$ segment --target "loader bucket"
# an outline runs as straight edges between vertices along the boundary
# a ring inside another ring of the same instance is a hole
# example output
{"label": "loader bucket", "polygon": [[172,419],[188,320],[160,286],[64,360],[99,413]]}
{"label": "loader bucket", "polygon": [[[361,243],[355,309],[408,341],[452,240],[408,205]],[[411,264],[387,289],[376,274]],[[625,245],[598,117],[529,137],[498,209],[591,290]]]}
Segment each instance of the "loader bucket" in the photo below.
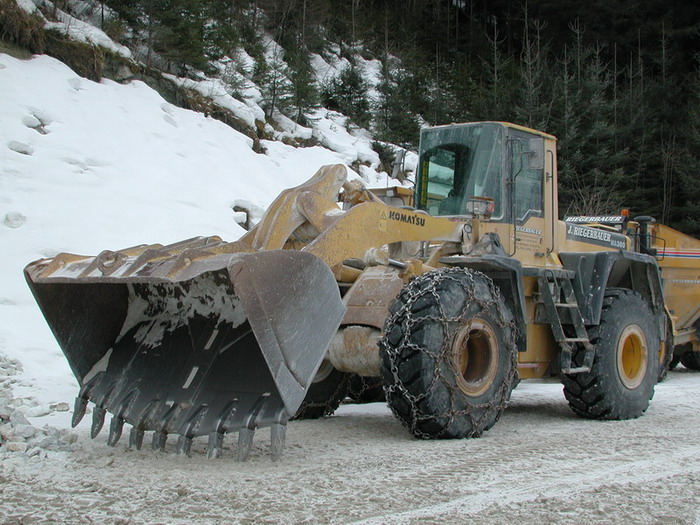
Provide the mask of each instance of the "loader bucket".
{"label": "loader bucket", "polygon": [[153,448],[164,448],[168,434],[179,434],[178,451],[189,454],[192,438],[209,434],[209,456],[218,456],[224,433],[239,431],[239,459],[246,459],[255,428],[272,426],[272,455],[280,456],[287,420],[294,415],[304,398],[345,311],[332,272],[318,257],[297,251],[267,251],[252,253],[226,253],[219,238],[197,238],[177,245],[134,248],[117,252],[105,252],[93,258],[62,254],[53,259],[36,261],[25,268],[25,275],[35,297],[80,384],[73,421],[75,427],[85,413],[88,401],[94,402],[92,436],[100,432],[106,411],[113,414],[108,442],[112,446],[119,440],[124,422],[131,425],[130,445],[140,448],[145,431],[154,431]]}

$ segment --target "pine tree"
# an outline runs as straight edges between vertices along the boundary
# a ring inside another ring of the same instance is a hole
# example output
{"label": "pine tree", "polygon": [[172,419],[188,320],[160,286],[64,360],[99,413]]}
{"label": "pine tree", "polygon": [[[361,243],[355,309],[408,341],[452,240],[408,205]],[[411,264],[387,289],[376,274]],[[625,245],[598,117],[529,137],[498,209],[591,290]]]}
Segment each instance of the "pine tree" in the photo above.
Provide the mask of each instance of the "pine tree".
{"label": "pine tree", "polygon": [[216,60],[228,55],[239,45],[241,40],[238,22],[243,14],[235,5],[232,0],[207,0],[203,5],[205,22],[204,27],[204,50],[208,59],[212,60]]}
{"label": "pine tree", "polygon": [[548,129],[554,100],[551,92],[547,88],[552,85],[548,80],[548,66],[547,61],[548,47],[542,44],[542,33],[546,28],[546,23],[536,20],[528,20],[526,6],[522,51],[520,61],[520,79],[518,93],[518,103],[515,108],[515,112],[518,122],[535,129]]}
{"label": "pine tree", "polygon": [[405,147],[417,147],[419,127],[416,117],[406,107],[405,101],[408,96],[405,89],[411,82],[409,73],[402,69],[391,66],[390,60],[386,60],[383,69],[383,78],[377,87],[379,96],[374,105],[374,127],[378,140],[397,143]]}
{"label": "pine tree", "polygon": [[294,112],[293,119],[298,123],[305,124],[304,114],[311,109],[318,106],[319,98],[319,94],[314,82],[313,73],[309,61],[308,54],[303,47],[295,49],[293,53],[288,53],[287,61],[289,74],[290,86],[290,105]]}
{"label": "pine tree", "polygon": [[357,66],[351,64],[346,67],[336,76],[331,78],[322,85],[321,91],[322,101],[325,107],[338,111],[350,117],[351,121],[361,127],[369,127],[371,117],[369,100],[367,96],[368,85],[361,71]]}
{"label": "pine tree", "polygon": [[269,60],[265,56],[256,61],[256,69],[253,75],[253,79],[261,88],[263,99],[261,105],[265,111],[266,117],[270,119],[276,110],[282,111],[288,108],[290,99],[292,98],[292,86],[287,75],[288,69],[286,64],[283,59],[283,50],[278,46],[274,44]]}
{"label": "pine tree", "polygon": [[155,8],[155,15],[158,23],[155,29],[155,35],[154,50],[161,56],[174,64],[181,74],[185,72],[187,65],[202,70],[207,68],[208,63],[205,51],[204,24],[205,20],[201,1],[193,0],[157,0]]}
{"label": "pine tree", "polygon": [[487,120],[508,120],[507,115],[512,107],[508,84],[505,77],[506,70],[510,67],[511,59],[502,53],[500,47],[506,40],[498,30],[497,20],[493,18],[486,38],[490,48],[486,58],[482,58],[482,64],[486,70],[486,74],[483,84],[483,91],[484,95],[479,105],[480,118]]}

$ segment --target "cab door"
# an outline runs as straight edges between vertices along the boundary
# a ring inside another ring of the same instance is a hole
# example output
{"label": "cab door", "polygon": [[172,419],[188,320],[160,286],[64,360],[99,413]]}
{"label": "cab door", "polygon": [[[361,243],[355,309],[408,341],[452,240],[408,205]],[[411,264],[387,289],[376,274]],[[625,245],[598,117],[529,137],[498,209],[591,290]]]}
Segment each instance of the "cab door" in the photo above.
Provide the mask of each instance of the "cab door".
{"label": "cab door", "polygon": [[551,212],[546,205],[545,157],[545,141],[542,137],[519,130],[511,130],[509,141],[511,204],[511,254],[526,266],[544,266],[547,252],[546,240],[547,234],[545,226]]}

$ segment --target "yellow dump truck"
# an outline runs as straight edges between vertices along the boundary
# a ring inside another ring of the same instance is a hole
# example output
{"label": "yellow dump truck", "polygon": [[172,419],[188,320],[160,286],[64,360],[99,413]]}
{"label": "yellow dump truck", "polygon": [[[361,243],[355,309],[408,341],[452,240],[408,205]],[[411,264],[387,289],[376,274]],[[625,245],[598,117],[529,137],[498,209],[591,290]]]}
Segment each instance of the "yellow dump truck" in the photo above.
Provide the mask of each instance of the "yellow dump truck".
{"label": "yellow dump truck", "polygon": [[668,343],[671,350],[666,365],[673,369],[680,361],[687,369],[700,370],[700,338],[698,332],[700,325],[700,241],[667,226],[651,222],[648,230],[648,243],[651,247],[650,253],[655,256],[660,267],[664,290],[664,297],[669,316],[672,321],[669,325]]}
{"label": "yellow dump truck", "polygon": [[[140,448],[145,431],[153,431],[153,447],[163,449],[169,434],[178,434],[178,451],[188,454],[193,437],[209,436],[209,455],[218,456],[225,433],[239,432],[238,458],[246,458],[256,428],[272,426],[272,456],[281,454],[287,421],[293,417],[317,417],[331,413],[346,395],[349,378],[364,377],[379,381],[391,410],[415,436],[423,438],[476,437],[496,423],[519,379],[560,376],[571,408],[580,416],[596,419],[626,419],[640,416],[648,407],[662,363],[668,362],[671,333],[678,350],[694,343],[698,308],[684,284],[700,278],[679,255],[690,250],[687,238],[641,219],[610,226],[599,221],[558,221],[556,137],[506,122],[481,122],[423,129],[413,197],[401,188],[374,193],[349,180],[344,166],[325,166],[303,185],[282,192],[253,229],[233,243],[214,237],[193,239],[169,246],[139,246],[91,257],[65,254],[31,263],[25,270],[28,283],[81,385],[74,409],[75,425],[93,402],[93,436],[101,430],[106,412],[112,413],[108,444],[117,443],[125,423],[131,426],[129,445]],[[665,237],[662,249],[652,244]]]}

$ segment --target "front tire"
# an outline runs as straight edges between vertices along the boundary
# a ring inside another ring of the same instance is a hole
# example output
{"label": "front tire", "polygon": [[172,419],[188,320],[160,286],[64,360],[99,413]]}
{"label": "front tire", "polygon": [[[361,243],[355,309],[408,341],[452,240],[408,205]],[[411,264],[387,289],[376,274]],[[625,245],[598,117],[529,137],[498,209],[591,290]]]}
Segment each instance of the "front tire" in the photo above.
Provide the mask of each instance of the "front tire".
{"label": "front tire", "polygon": [[[579,416],[592,419],[624,420],[638,417],[646,411],[653,394],[658,375],[660,339],[656,327],[658,323],[650,307],[638,293],[624,289],[612,289],[606,292],[599,325],[589,329],[589,339],[595,346],[595,358],[590,372],[562,376],[564,394],[574,412]],[[581,364],[585,350],[581,349],[575,354],[574,359],[577,364]]]}
{"label": "front tire", "polygon": [[353,375],[350,380],[349,384],[348,397],[357,404],[361,404],[385,401],[383,385],[380,377],[365,377],[358,375]]}
{"label": "front tire", "polygon": [[330,361],[324,360],[319,369],[315,377],[303,402],[292,419],[300,420],[303,419],[317,419],[332,415],[346,397],[348,392],[349,386],[350,374],[344,373],[339,371],[333,367]]}
{"label": "front tire", "polygon": [[393,412],[414,436],[421,438],[454,438],[477,437],[494,425],[504,410],[517,380],[517,353],[513,315],[491,279],[479,272],[467,269],[447,268],[427,273],[414,279],[403,290],[391,308],[380,345],[382,378],[388,403]]}

